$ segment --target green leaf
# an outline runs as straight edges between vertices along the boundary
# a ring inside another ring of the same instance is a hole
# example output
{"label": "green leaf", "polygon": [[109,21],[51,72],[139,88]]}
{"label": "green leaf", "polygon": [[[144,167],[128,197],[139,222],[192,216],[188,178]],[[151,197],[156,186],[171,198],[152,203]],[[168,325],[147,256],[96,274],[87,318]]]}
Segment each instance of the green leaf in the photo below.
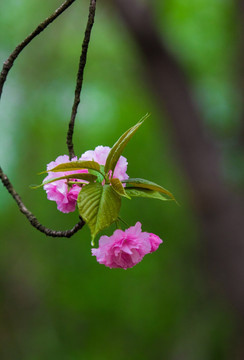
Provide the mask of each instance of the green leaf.
{"label": "green leaf", "polygon": [[104,175],[103,174],[96,171],[96,170],[91,169],[87,170],[90,172],[88,173],[95,175],[97,177],[96,181],[100,183],[102,183],[104,179]]}
{"label": "green leaf", "polygon": [[[85,181],[92,182],[96,181],[97,177],[97,176],[87,173],[78,173],[74,174],[66,175],[65,176],[54,178],[45,181],[41,184],[36,186],[32,186],[31,188],[34,189],[38,188],[47,184],[51,183],[55,181],[66,179],[80,179]],[[78,182],[77,183],[78,185]]]}
{"label": "green leaf", "polygon": [[118,195],[126,197],[130,199],[130,197],[125,190],[121,182],[118,178],[111,178],[110,182],[112,187],[116,192]]}
{"label": "green leaf", "polygon": [[101,172],[100,167],[100,166],[97,162],[93,161],[84,161],[80,160],[78,161],[73,161],[66,163],[60,164],[55,167],[54,168],[40,173],[41,174],[51,172],[60,172],[73,171],[85,169],[91,169]]}
{"label": "green leaf", "polygon": [[[125,183],[131,187],[141,188],[150,190],[157,191],[166,195],[170,198],[176,201],[172,193],[171,193],[166,189],[159,185],[155,183],[144,179],[136,178],[131,178],[124,180],[121,182]],[[130,188],[129,187],[125,189],[126,191]]]}
{"label": "green leaf", "polygon": [[103,186],[99,183],[95,183],[93,184],[89,184],[84,186],[79,193],[77,202],[80,216],[83,218],[88,225],[91,231],[92,239],[93,244],[94,239],[98,232],[111,225],[115,221],[117,220],[121,204],[121,198],[113,189],[110,185],[106,184]]}
{"label": "green leaf", "polygon": [[125,189],[127,194],[131,197],[135,197],[152,198],[157,199],[165,201],[169,200],[169,201],[174,199],[171,199],[167,198],[157,191],[141,188],[133,187],[130,188],[130,187]]}
{"label": "green leaf", "polygon": [[149,117],[149,114],[146,114],[139,122],[124,133],[117,141],[113,146],[108,155],[105,165],[104,169],[106,174],[111,170],[113,172],[116,165],[125,147],[131,138],[142,124],[145,120],[145,119]]}

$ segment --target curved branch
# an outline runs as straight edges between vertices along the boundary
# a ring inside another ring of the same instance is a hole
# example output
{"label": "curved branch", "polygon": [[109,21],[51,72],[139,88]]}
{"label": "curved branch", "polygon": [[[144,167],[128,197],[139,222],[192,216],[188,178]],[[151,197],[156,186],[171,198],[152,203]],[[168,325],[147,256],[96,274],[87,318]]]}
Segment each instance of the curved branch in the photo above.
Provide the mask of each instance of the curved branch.
{"label": "curved branch", "polygon": [[[64,231],[57,231],[47,228],[41,224],[33,214],[27,209],[18,193],[15,190],[13,186],[7,176],[0,167],[0,177],[3,184],[16,202],[21,212],[26,216],[29,221],[31,225],[48,236],[57,237],[65,237],[69,238],[73,235],[85,225],[85,223],[82,218],[72,229]],[[67,0],[46,19],[38,25],[36,29],[19,44],[4,63],[2,70],[0,74],[0,99],[4,84],[5,83],[9,72],[13,65],[15,60],[26,46],[39,34],[51,23],[71,5],[75,0]],[[85,64],[86,56],[85,58],[82,73],[83,74]],[[90,35],[86,46],[88,46]],[[77,83],[79,79],[79,75],[77,81]]]}
{"label": "curved branch", "polygon": [[41,224],[39,222],[35,216],[27,209],[18,193],[16,192],[7,175],[5,175],[0,166],[0,177],[2,181],[3,184],[16,202],[21,212],[26,216],[29,221],[31,225],[48,236],[55,237],[64,237],[68,238],[75,234],[78,231],[85,225],[85,222],[81,219],[72,229],[63,231],[57,231],[47,228]]}
{"label": "curved branch", "polygon": [[80,102],[80,94],[82,89],[84,69],[86,64],[87,54],[90,38],[91,33],[94,22],[95,13],[96,9],[96,0],[90,0],[89,14],[85,32],[84,39],[82,45],[82,50],[78,69],[76,85],[75,94],[69,125],[67,135],[67,141],[66,141],[68,148],[70,160],[75,156],[74,149],[73,140],[73,136],[75,120],[77,114],[77,110]]}
{"label": "curved branch", "polygon": [[66,0],[59,8],[41,23],[38,25],[36,29],[19,44],[4,63],[2,70],[0,74],[0,97],[1,99],[2,90],[8,74],[14,63],[14,62],[18,56],[27,45],[38,35],[51,23],[70,6],[75,0]]}

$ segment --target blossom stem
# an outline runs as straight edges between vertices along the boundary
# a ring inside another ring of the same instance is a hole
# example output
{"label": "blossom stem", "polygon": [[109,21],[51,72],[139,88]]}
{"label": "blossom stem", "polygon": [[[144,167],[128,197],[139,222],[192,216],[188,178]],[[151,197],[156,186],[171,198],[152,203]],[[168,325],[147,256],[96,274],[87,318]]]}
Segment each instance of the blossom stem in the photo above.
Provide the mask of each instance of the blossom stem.
{"label": "blossom stem", "polygon": [[123,218],[118,217],[118,220],[122,222],[122,223],[128,227],[129,227],[129,224],[122,219]]}
{"label": "blossom stem", "polygon": [[115,221],[116,229],[120,229],[121,231],[121,228],[118,220]]}

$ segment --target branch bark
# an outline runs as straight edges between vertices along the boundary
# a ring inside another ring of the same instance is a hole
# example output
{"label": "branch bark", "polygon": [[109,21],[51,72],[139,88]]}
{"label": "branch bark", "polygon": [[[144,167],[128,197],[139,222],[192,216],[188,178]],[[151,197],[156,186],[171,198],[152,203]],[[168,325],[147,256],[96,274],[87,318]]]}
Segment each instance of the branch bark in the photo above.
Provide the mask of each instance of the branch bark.
{"label": "branch bark", "polygon": [[114,0],[115,5],[132,36],[139,50],[144,67],[144,71],[154,93],[159,108],[164,115],[166,109],[172,132],[172,136],[180,163],[187,177],[192,193],[193,205],[197,212],[203,238],[203,250],[206,256],[204,260],[211,279],[214,279],[214,285],[221,284],[223,290],[242,318],[244,317],[244,272],[243,268],[244,248],[243,236],[244,232],[244,225],[243,218],[244,210],[243,205],[237,197],[228,187],[225,183],[221,170],[221,158],[213,140],[208,132],[195,101],[192,96],[189,86],[180,65],[168,50],[157,29],[149,8],[135,0]]}
{"label": "branch bark", "polygon": [[41,23],[39,24],[35,30],[20,43],[10,55],[6,61],[4,62],[2,70],[0,74],[0,98],[1,98],[3,87],[6,80],[9,72],[13,65],[15,60],[26,46],[50,24],[69,7],[71,4],[77,0],[66,0],[60,7],[56,9],[54,13],[53,13]]}
{"label": "branch bark", "polygon": [[29,221],[31,225],[41,232],[48,236],[55,237],[65,237],[69,238],[73,235],[84,226],[85,222],[81,219],[72,229],[63,231],[56,231],[48,228],[42,225],[37,219],[26,207],[23,202],[21,198],[12,185],[7,175],[5,175],[0,166],[0,177],[2,181],[3,184],[16,202],[18,206],[20,211],[24,214]]}
{"label": "branch bark", "polygon": [[78,71],[77,76],[76,86],[73,106],[67,134],[67,141],[66,141],[68,148],[70,160],[75,156],[74,149],[73,140],[73,136],[75,121],[80,100],[80,96],[82,88],[84,71],[86,63],[88,48],[92,29],[94,22],[96,7],[96,0],[90,0],[89,14],[86,28],[84,38],[82,45],[82,50],[80,58]]}
{"label": "branch bark", "polygon": [[[72,139],[75,120],[77,110],[80,100],[80,95],[82,87],[84,70],[86,63],[87,54],[91,32],[94,20],[96,5],[96,0],[90,0],[90,3],[88,20],[84,38],[82,46],[82,50],[77,77],[75,94],[68,134],[67,135],[67,142],[70,158],[74,157],[74,152]],[[42,225],[32,213],[27,209],[18,193],[17,193],[7,176],[0,167],[0,177],[3,184],[16,202],[20,210],[26,217],[29,221],[31,225],[48,236],[57,237],[70,237],[83,227],[85,223],[82,218],[71,230],[59,231],[52,230]],[[37,27],[32,33],[19,44],[4,63],[0,76],[0,97],[9,72],[13,65],[15,60],[26,46],[50,24],[70,6],[75,0],[67,0],[52,14],[40,24]]]}

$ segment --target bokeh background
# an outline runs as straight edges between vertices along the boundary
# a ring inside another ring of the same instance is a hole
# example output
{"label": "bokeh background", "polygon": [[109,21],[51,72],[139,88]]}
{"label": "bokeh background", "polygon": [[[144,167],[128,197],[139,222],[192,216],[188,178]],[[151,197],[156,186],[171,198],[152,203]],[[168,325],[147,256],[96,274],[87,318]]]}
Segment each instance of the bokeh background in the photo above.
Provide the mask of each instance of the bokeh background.
{"label": "bokeh background", "polygon": [[[125,271],[118,269],[111,270],[97,263],[91,255],[90,234],[86,227],[69,239],[49,238],[31,227],[3,186],[0,187],[0,359],[17,360],[57,359],[62,360],[185,359],[194,360],[242,358],[242,325],[243,314],[228,290],[208,268],[208,250],[198,208],[187,172],[180,160],[170,116],[159,103],[146,73],[142,56],[120,11],[119,1],[98,1],[96,19],[89,50],[81,101],[75,128],[74,144],[77,156],[101,144],[111,146],[120,135],[149,111],[152,115],[140,129],[124,152],[128,160],[128,174],[132,177],[147,178],[161,184],[174,193],[180,204],[143,199],[123,200],[122,217],[131,225],[140,220],[144,231],[157,233],[165,241],[157,252],[147,256],[136,267]],[[38,173],[60,154],[67,154],[66,133],[72,105],[76,74],[82,39],[87,17],[88,1],[78,0],[26,48],[16,62],[8,77],[0,104],[0,163],[27,206],[43,224],[54,229],[64,230],[73,227],[78,218],[77,213],[63,214],[57,211],[55,202],[48,202],[43,189],[33,190],[28,186],[41,183],[42,177]],[[243,197],[242,87],[241,12],[237,1],[225,0],[166,0],[138,2],[149,7],[157,31],[170,54],[177,60],[195,104],[201,116],[202,125],[210,134],[221,155],[221,177],[233,193]],[[0,2],[0,62],[4,61],[19,42],[61,3],[56,0],[34,2],[29,0]],[[235,247],[235,234],[228,240]],[[115,228],[111,227],[106,233],[110,235]]]}

